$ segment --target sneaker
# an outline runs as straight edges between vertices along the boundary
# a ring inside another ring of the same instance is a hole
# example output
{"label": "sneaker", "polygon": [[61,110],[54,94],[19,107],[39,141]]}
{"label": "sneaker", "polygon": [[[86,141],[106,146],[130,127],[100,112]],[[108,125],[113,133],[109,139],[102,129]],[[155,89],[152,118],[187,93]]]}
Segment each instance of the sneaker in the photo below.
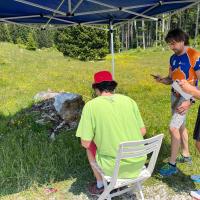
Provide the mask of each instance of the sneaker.
{"label": "sneaker", "polygon": [[200,183],[200,175],[191,175],[191,180],[194,182]]}
{"label": "sneaker", "polygon": [[191,196],[199,200],[200,200],[200,190],[196,191],[191,191],[190,194]]}
{"label": "sneaker", "polygon": [[166,163],[159,171],[160,175],[165,176],[170,176],[177,173],[178,171],[177,167],[175,166],[173,166],[168,163]]}
{"label": "sneaker", "polygon": [[185,163],[192,164],[192,157],[191,156],[187,157],[186,157],[181,154],[177,157],[176,161],[180,163]]}
{"label": "sneaker", "polygon": [[88,190],[91,195],[99,196],[102,192],[103,194],[104,188],[105,187],[97,188],[97,187],[96,183],[97,182],[93,183],[89,186]]}

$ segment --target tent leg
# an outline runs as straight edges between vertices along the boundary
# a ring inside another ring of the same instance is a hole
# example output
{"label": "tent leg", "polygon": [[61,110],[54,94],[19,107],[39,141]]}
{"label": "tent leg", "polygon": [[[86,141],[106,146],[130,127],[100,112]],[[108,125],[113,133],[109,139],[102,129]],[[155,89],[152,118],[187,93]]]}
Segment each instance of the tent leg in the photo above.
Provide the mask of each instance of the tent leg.
{"label": "tent leg", "polygon": [[112,75],[114,80],[115,72],[115,66],[114,53],[114,49],[113,34],[113,28],[112,21],[110,21],[110,49],[112,57]]}

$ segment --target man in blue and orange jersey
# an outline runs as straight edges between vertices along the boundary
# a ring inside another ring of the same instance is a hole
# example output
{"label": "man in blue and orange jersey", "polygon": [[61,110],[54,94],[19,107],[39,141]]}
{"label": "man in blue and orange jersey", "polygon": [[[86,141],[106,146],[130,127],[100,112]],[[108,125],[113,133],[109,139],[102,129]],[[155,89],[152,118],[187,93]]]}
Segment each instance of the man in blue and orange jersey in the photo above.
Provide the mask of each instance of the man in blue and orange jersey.
{"label": "man in blue and orange jersey", "polygon": [[[174,53],[170,59],[169,73],[167,77],[162,78],[161,76],[155,76],[156,81],[164,84],[169,85],[173,83],[173,81],[180,80],[187,80],[190,84],[195,86],[200,78],[200,52],[196,51],[196,50],[189,47],[189,37],[183,30],[179,29],[176,29],[169,31],[165,39],[170,48]],[[186,114],[191,105],[194,103],[194,99],[192,98],[186,101],[179,93],[172,88],[171,95],[171,100],[172,118],[169,127],[170,132],[171,136],[171,154],[167,163],[160,169],[160,174],[164,176],[169,176],[178,172],[176,165],[176,162],[186,162],[191,163],[192,161],[189,151],[188,144],[188,134],[187,130],[185,126]],[[181,155],[177,157],[179,151],[180,145],[182,150]]]}

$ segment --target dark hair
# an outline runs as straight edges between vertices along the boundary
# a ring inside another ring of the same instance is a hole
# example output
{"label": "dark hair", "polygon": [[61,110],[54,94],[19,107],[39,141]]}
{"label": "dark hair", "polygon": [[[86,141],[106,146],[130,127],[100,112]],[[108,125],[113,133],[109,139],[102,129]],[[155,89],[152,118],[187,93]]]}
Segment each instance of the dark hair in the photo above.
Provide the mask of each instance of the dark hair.
{"label": "dark hair", "polygon": [[109,92],[113,92],[115,89],[117,85],[117,82],[113,81],[102,81],[104,82],[93,84],[92,87],[93,89],[97,89],[101,92],[105,91]]}
{"label": "dark hair", "polygon": [[179,42],[183,41],[184,43],[184,45],[189,45],[189,35],[182,30],[183,29],[178,28],[176,29],[170,30],[166,36],[165,39],[166,42],[169,43],[173,41]]}

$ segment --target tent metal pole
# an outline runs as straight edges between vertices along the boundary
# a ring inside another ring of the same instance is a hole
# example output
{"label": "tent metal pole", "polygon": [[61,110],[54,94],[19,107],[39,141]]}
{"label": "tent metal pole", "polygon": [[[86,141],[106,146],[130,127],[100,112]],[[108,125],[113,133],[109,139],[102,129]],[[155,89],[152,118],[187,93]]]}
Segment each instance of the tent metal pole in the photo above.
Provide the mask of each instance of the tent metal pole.
{"label": "tent metal pole", "polygon": [[112,75],[114,80],[115,74],[115,67],[114,52],[114,47],[113,32],[113,23],[111,19],[110,24],[110,47],[112,58]]}
{"label": "tent metal pole", "polygon": [[71,14],[72,8],[71,0],[68,0],[68,13]]}
{"label": "tent metal pole", "polygon": [[[52,19],[54,15],[55,17],[55,12],[54,12],[51,17],[50,17],[46,23],[43,28],[46,28]],[[65,0],[62,0],[58,6],[55,11],[58,11],[63,4]]]}
{"label": "tent metal pole", "polygon": [[77,10],[83,1],[84,0],[79,0],[79,1],[75,6],[71,12],[72,12],[72,14]]}
{"label": "tent metal pole", "polygon": [[58,11],[54,11],[56,10],[45,6],[43,6],[39,4],[34,3],[24,0],[13,0],[15,1],[23,4],[32,6],[37,8],[41,8],[41,9],[49,11],[54,12],[57,14],[59,14],[65,16],[66,16],[66,13],[64,12]]}
{"label": "tent metal pole", "polygon": [[[80,23],[81,25],[90,24],[98,24],[98,22],[100,26],[101,24],[101,22],[106,22],[105,24],[109,24],[107,23],[108,21],[108,19],[104,19],[102,20],[98,20],[87,22]],[[103,24],[104,23],[102,23],[102,24]]]}
{"label": "tent metal pole", "polygon": [[68,23],[73,24],[79,25],[78,24],[78,23],[64,19],[56,17],[44,15],[44,17],[51,19],[53,19],[59,21]]}

